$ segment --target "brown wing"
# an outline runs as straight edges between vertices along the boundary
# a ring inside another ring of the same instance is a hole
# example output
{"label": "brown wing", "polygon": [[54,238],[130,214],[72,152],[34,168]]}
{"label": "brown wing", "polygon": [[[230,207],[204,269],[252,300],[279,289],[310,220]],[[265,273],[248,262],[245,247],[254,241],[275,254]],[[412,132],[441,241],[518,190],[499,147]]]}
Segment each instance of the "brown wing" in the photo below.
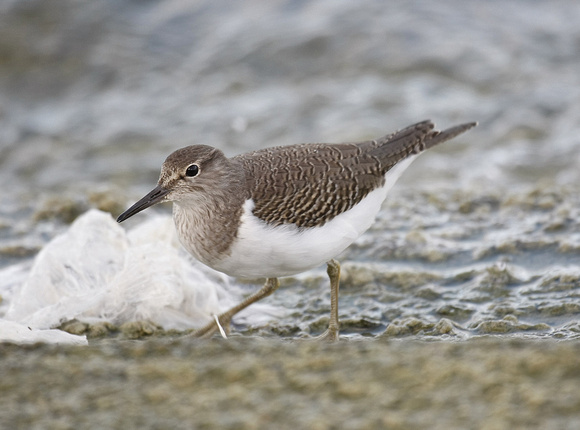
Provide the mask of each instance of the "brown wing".
{"label": "brown wing", "polygon": [[418,153],[436,144],[452,138],[476,124],[459,126],[443,132],[434,131],[431,121],[424,121],[376,140],[357,143],[331,144],[306,144],[269,148],[237,156],[231,160],[242,164],[245,170],[248,189],[255,204],[253,214],[271,225],[293,224],[299,227],[311,227],[321,225],[354,206],[373,190],[383,185],[385,173],[399,161],[414,153]]}

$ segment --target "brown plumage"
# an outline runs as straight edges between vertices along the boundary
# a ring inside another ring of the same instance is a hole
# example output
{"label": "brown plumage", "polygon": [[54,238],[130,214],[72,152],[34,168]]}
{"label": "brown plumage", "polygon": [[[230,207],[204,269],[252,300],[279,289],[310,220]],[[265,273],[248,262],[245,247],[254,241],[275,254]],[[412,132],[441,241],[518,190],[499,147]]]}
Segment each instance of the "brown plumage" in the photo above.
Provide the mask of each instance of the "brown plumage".
{"label": "brown plumage", "polygon": [[322,338],[336,341],[339,332],[338,311],[338,297],[340,266],[333,258],[347,247],[370,226],[391,185],[410,162],[398,163],[437,144],[448,140],[474,127],[477,123],[468,123],[437,132],[432,122],[424,121],[376,140],[354,143],[332,144],[306,144],[268,148],[227,159],[221,150],[204,145],[193,145],[175,151],[164,161],[157,187],[118,217],[119,223],[153,204],[165,201],[174,201],[174,220],[180,241],[191,254],[210,267],[233,276],[256,278],[265,276],[268,280],[262,289],[218,317],[219,323],[212,321],[195,333],[199,336],[212,335],[220,324],[228,327],[233,315],[276,290],[279,286],[278,277],[299,273],[327,262],[331,288],[331,313],[329,328]]}
{"label": "brown plumage", "polygon": [[473,127],[475,123],[462,124],[442,132],[435,130],[432,121],[424,121],[375,140],[356,143],[328,144],[303,144],[268,148],[236,156],[230,160],[243,166],[250,196],[255,202],[254,215],[271,225],[293,224],[299,227],[312,227],[322,225],[336,216],[350,209],[364,198],[370,192],[384,184],[386,172],[401,160],[454,137]]}

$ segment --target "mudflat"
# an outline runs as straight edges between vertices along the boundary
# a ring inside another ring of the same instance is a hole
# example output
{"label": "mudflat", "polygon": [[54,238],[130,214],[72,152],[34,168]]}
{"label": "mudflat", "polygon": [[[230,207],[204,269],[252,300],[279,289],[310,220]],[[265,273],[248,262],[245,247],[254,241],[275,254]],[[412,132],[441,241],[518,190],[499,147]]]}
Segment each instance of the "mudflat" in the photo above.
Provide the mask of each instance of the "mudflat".
{"label": "mudflat", "polygon": [[282,341],[277,339],[235,336],[227,340],[195,340],[187,337],[133,341],[117,340],[95,340],[87,347],[66,347],[42,344],[30,346],[0,344],[0,428],[58,429],[99,428],[147,429],[162,428],[183,429],[198,428],[247,429],[270,428],[394,428],[464,429],[577,428],[580,424],[580,343],[574,340],[562,341],[481,337],[459,342],[379,339],[369,340],[345,340],[331,345],[304,340]]}

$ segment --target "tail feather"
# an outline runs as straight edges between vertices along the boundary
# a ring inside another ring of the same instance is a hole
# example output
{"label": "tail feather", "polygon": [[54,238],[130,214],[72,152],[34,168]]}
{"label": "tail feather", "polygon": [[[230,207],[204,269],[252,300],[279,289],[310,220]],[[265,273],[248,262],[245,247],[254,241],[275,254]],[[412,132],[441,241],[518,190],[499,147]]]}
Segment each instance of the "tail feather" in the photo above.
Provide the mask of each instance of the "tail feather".
{"label": "tail feather", "polygon": [[434,130],[434,124],[429,119],[412,125],[389,135],[385,136],[372,143],[374,148],[370,151],[371,155],[378,157],[387,169],[394,165],[401,160],[413,154],[418,154],[429,148],[453,138],[476,126],[477,122],[466,123],[449,128],[443,131]]}
{"label": "tail feather", "polygon": [[466,123],[455,126],[439,132],[429,139],[425,140],[425,149],[430,148],[438,144],[449,140],[461,134],[474,127],[479,123],[476,122],[469,122],[471,123]]}

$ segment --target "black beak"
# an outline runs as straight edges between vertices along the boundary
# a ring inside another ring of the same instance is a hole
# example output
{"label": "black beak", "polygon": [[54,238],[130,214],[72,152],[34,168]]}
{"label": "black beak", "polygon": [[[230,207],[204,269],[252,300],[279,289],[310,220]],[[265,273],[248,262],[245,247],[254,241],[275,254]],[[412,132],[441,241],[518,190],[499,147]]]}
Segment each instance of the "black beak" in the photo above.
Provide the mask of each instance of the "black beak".
{"label": "black beak", "polygon": [[156,188],[155,188],[118,217],[116,221],[120,223],[132,216],[138,213],[147,208],[163,201],[164,198],[170,191],[158,185]]}

